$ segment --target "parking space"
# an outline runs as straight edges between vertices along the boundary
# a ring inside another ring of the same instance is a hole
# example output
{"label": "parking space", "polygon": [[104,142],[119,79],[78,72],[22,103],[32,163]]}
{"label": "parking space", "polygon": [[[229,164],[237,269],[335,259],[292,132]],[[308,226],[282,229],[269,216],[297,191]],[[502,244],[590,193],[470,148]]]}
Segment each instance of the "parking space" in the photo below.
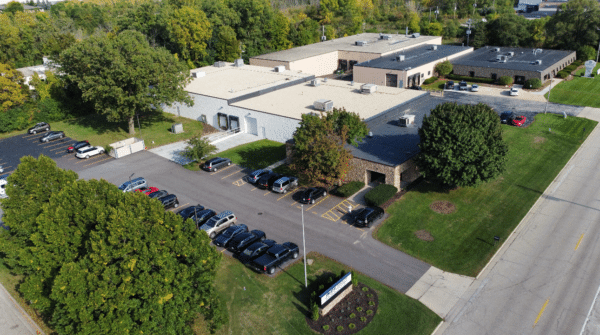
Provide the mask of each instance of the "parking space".
{"label": "parking space", "polygon": [[74,153],[67,153],[67,148],[78,140],[67,137],[44,143],[40,142],[40,138],[46,133],[39,133],[37,134],[23,134],[0,140],[0,164],[4,170],[4,173],[12,173],[16,168],[20,162],[21,157],[26,156],[38,157],[42,154],[54,159],[59,167],[77,172],[96,165],[100,165],[115,159],[105,154],[98,155],[85,159],[80,159],[76,158]]}

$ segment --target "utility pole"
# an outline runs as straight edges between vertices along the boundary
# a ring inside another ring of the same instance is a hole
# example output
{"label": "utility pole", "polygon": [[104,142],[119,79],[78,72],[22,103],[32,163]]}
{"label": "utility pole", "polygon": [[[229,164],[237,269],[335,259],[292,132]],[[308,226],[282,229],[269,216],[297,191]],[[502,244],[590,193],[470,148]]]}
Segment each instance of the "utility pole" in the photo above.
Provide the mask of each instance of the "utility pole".
{"label": "utility pole", "polygon": [[550,84],[548,94],[548,98],[546,103],[545,108],[544,114],[546,114],[548,105],[550,98],[550,94],[552,86],[552,81],[553,79],[551,74],[550,77]]}
{"label": "utility pole", "polygon": [[456,19],[456,15],[457,5],[455,2],[454,7],[454,19]]}
{"label": "utility pole", "polygon": [[435,17],[437,22],[438,13],[439,15],[439,6],[436,6],[436,9],[435,14],[436,16]]}
{"label": "utility pole", "polygon": [[304,265],[304,269],[305,283],[305,287],[307,287],[307,281],[306,256],[305,237],[304,227],[303,204],[301,204],[302,220],[303,241],[303,247]]}
{"label": "utility pole", "polygon": [[474,17],[474,12],[477,6],[477,5],[475,2],[473,5],[473,15]]}
{"label": "utility pole", "polygon": [[[600,40],[599,38],[599,43],[598,47],[597,58],[596,62],[598,63],[599,58],[600,54]],[[600,28],[597,28],[598,31],[600,31]]]}
{"label": "utility pole", "polygon": [[467,48],[469,44],[469,39],[471,32],[471,26],[472,20],[470,19],[467,21],[468,25],[468,30],[466,31],[467,37]]}

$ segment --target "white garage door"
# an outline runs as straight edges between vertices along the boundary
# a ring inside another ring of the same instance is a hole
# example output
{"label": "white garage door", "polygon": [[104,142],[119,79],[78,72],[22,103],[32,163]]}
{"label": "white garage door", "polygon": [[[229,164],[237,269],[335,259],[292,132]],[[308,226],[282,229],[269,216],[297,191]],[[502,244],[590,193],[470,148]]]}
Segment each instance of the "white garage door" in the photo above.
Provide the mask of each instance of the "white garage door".
{"label": "white garage door", "polygon": [[245,117],[246,125],[246,132],[250,134],[257,135],[258,135],[257,118]]}

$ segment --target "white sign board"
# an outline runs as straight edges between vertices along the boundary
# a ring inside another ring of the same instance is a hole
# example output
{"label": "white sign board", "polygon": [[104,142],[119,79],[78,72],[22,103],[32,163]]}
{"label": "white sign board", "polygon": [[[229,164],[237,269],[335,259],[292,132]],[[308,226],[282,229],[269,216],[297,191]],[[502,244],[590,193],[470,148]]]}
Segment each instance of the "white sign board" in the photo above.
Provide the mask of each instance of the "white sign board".
{"label": "white sign board", "polygon": [[332,286],[322,294],[319,296],[320,300],[320,305],[323,306],[329,300],[333,297],[340,291],[346,287],[351,281],[351,272],[349,272]]}

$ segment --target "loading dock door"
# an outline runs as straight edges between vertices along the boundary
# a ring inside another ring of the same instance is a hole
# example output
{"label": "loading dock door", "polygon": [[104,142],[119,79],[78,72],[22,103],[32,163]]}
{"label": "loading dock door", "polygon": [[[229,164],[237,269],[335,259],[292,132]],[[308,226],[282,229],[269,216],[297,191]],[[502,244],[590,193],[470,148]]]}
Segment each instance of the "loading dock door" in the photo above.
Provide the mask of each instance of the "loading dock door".
{"label": "loading dock door", "polygon": [[397,87],[398,79],[396,74],[386,74],[386,86],[391,87]]}
{"label": "loading dock door", "polygon": [[245,117],[246,125],[246,132],[249,134],[258,135],[257,118]]}

